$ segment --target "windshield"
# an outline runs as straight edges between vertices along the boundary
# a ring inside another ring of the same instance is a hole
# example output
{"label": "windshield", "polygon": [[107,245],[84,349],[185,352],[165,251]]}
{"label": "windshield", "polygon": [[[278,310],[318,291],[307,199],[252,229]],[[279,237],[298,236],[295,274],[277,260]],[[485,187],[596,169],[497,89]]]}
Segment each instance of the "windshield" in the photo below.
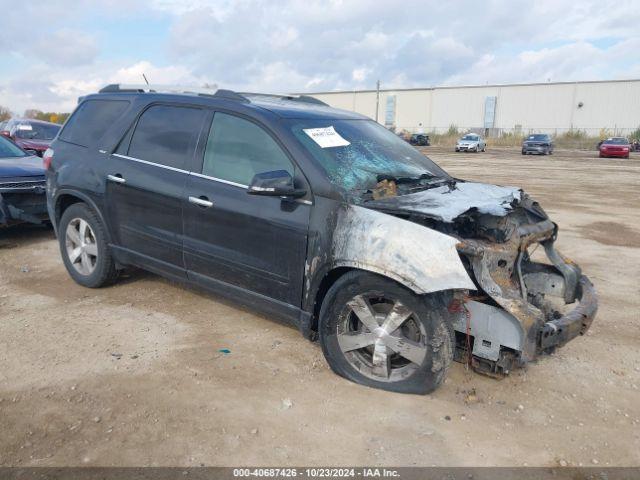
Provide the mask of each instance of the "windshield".
{"label": "windshield", "polygon": [[1,136],[0,137],[0,158],[4,158],[21,157],[28,156],[25,152],[11,141]]}
{"label": "windshield", "polygon": [[464,135],[461,140],[476,141],[478,140],[478,136],[474,135]]}
{"label": "windshield", "polygon": [[531,140],[538,141],[547,140],[547,135],[543,134],[533,134],[535,135],[530,135],[527,140]]}
{"label": "windshield", "polygon": [[606,144],[625,145],[629,143],[627,139],[623,138],[609,138],[603,143]]}
{"label": "windshield", "polygon": [[406,178],[418,179],[422,176],[450,179],[449,175],[427,157],[385,128],[372,120],[320,120],[292,119],[287,121],[292,132],[325,171],[331,182],[347,190],[365,190],[375,187],[381,177]]}
{"label": "windshield", "polygon": [[27,123],[23,124],[19,124],[16,128],[15,133],[16,138],[27,139],[52,140],[56,135],[60,129],[60,125],[55,125],[35,123]]}

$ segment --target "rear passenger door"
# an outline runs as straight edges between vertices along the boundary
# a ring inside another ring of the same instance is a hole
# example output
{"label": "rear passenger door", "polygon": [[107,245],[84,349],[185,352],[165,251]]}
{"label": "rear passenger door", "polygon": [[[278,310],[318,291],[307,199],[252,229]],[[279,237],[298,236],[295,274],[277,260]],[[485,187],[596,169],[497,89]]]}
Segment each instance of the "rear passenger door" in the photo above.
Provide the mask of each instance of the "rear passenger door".
{"label": "rear passenger door", "polygon": [[206,112],[198,108],[177,105],[155,104],[144,110],[117,150],[110,156],[107,172],[106,203],[117,248],[133,263],[143,264],[145,268],[180,277],[186,276],[182,252],[182,201],[188,176],[187,165],[194,155]]}
{"label": "rear passenger door", "polygon": [[246,192],[254,174],[286,169],[292,176],[296,187],[308,189],[306,181],[283,148],[265,128],[249,119],[216,111],[207,137],[201,141],[205,148],[196,172],[191,173],[186,189],[184,209],[185,231],[184,251],[188,275],[193,280],[215,289],[232,290],[241,297],[249,292],[256,294],[249,301],[261,302],[261,307],[294,305],[299,306],[301,298],[308,226],[311,201],[250,195]]}

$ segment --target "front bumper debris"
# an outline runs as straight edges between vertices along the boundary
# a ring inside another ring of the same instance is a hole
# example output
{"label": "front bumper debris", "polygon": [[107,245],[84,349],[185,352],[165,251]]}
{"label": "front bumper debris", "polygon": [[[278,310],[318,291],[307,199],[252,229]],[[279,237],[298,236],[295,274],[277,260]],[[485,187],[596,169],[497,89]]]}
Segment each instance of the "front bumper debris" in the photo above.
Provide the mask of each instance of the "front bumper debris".
{"label": "front bumper debris", "polygon": [[580,279],[578,284],[579,292],[579,305],[569,312],[558,319],[549,321],[544,324],[540,333],[539,344],[539,348],[545,352],[553,348],[562,346],[577,336],[584,335],[589,328],[595,317],[598,307],[597,295],[594,286],[587,277],[583,275]]}
{"label": "front bumper debris", "polygon": [[[556,226],[549,219],[535,224],[520,226],[507,242],[501,243],[482,240],[465,240],[458,245],[459,252],[468,259],[478,289],[469,307],[471,325],[466,331],[477,332],[473,340],[473,352],[465,352],[468,358],[472,353],[469,363],[482,373],[494,376],[507,373],[514,365],[522,365],[536,359],[538,355],[549,352],[588,331],[597,311],[597,296],[593,286],[577,265],[555,250]],[[540,263],[530,260],[528,248],[535,244],[543,245],[549,263]],[[576,304],[572,310],[565,313],[566,307]],[[457,332],[466,333],[460,328],[456,328]]]}

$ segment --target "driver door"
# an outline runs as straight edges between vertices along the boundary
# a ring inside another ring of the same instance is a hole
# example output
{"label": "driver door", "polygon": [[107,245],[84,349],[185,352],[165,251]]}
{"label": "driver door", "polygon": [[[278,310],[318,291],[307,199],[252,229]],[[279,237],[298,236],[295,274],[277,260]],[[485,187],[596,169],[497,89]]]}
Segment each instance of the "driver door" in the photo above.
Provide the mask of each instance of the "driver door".
{"label": "driver door", "polygon": [[184,214],[184,256],[188,277],[194,281],[216,289],[233,289],[236,293],[251,292],[256,297],[266,297],[279,303],[300,307],[306,251],[307,233],[311,206],[308,202],[264,196],[255,196],[247,193],[248,186],[256,173],[285,169],[293,176],[297,185],[307,189],[304,178],[296,178],[296,168],[285,151],[270,133],[252,120],[223,112],[215,112],[208,135],[199,171],[191,172],[187,181],[183,210]]}

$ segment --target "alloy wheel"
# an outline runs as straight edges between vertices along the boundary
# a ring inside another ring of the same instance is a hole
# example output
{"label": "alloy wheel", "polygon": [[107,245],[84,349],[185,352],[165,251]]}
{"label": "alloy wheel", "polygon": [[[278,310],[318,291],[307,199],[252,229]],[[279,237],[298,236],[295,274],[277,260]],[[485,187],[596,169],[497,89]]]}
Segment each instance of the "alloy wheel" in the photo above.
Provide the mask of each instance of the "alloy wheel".
{"label": "alloy wheel", "polygon": [[67,254],[69,261],[78,273],[87,276],[92,274],[95,270],[97,264],[98,252],[95,234],[87,221],[81,218],[74,218],[68,223],[65,235],[65,241]]}
{"label": "alloy wheel", "polygon": [[406,378],[422,365],[427,354],[427,341],[425,328],[414,313],[402,303],[374,293],[370,295],[357,295],[348,302],[338,321],[337,330],[337,340],[342,353],[351,366],[367,377],[378,381],[391,382],[398,381]]}

